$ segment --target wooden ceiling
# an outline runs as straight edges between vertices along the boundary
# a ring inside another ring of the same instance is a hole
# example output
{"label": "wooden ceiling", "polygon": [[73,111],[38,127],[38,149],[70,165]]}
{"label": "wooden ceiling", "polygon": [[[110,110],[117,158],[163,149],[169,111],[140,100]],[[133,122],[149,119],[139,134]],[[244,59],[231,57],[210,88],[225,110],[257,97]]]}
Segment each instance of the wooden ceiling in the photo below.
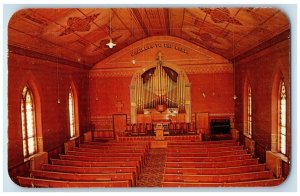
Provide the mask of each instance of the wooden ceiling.
{"label": "wooden ceiling", "polygon": [[[290,30],[289,20],[282,11],[272,8],[224,8],[111,8],[104,9],[100,8],[44,9],[26,9],[16,12],[11,18],[8,27],[8,40],[9,50],[15,52],[39,58],[45,58],[51,60],[58,60],[66,64],[84,67],[89,69],[98,62],[127,46],[137,41],[150,36],[167,35],[181,38],[205,48],[230,60],[240,56],[275,38],[279,35]],[[109,40],[110,20],[111,22],[111,35],[113,42],[118,45],[110,50],[106,45]]]}

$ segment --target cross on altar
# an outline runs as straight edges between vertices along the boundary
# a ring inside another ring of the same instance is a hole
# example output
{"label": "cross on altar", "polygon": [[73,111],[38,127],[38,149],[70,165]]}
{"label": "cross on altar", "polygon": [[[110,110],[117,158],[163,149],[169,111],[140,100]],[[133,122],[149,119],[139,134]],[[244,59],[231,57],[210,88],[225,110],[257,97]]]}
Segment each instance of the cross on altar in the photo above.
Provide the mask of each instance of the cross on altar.
{"label": "cross on altar", "polygon": [[115,105],[117,109],[117,112],[121,112],[123,105],[121,102],[122,101],[118,101]]}

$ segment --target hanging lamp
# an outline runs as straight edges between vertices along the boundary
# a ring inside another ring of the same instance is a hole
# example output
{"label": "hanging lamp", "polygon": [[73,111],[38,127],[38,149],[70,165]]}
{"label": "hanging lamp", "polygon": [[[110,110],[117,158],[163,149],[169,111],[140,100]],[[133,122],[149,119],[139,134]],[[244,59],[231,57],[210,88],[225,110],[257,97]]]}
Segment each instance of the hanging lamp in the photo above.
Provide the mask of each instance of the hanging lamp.
{"label": "hanging lamp", "polygon": [[56,67],[56,72],[57,86],[57,103],[60,104],[61,103],[60,98],[59,92],[60,90],[60,86],[59,79],[60,81],[59,76],[59,67],[57,66],[59,66],[57,62]]}
{"label": "hanging lamp", "polygon": [[112,19],[111,14],[111,9],[110,11],[110,30],[109,28],[110,39],[109,43],[105,44],[111,49],[115,46],[117,45],[114,43],[113,44],[111,33],[112,26],[111,28]]}
{"label": "hanging lamp", "polygon": [[235,79],[235,43],[234,30],[233,33],[233,76],[234,90],[233,100],[236,100],[238,98],[235,93],[236,88]]}
{"label": "hanging lamp", "polygon": [[[133,43],[132,46],[132,64],[134,65],[136,62],[134,55]],[[133,21],[133,17],[131,14],[131,20],[132,34],[133,40],[134,38],[134,34]]]}

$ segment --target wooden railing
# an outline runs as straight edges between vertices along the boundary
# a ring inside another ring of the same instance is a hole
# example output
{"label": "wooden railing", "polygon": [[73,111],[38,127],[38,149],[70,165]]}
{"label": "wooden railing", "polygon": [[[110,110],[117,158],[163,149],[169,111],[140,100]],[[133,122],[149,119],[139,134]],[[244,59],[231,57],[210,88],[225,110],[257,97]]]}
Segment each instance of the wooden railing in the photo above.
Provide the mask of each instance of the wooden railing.
{"label": "wooden railing", "polygon": [[19,163],[9,168],[8,169],[8,173],[13,182],[18,183],[17,178],[17,176],[21,176],[20,175],[29,177],[30,175],[30,162],[28,159],[27,161]]}
{"label": "wooden railing", "polygon": [[113,121],[113,120],[112,116],[98,116],[100,117],[95,117],[91,118],[90,127],[89,125],[91,132],[92,130],[93,139],[99,139],[114,138]]}
{"label": "wooden railing", "polygon": [[[255,141],[255,151],[254,156],[257,158],[259,158],[259,163],[265,163],[266,161],[266,152],[268,149],[264,146]],[[247,136],[243,135],[245,134],[240,134],[240,139],[241,145],[242,143],[245,147],[245,140]]]}
{"label": "wooden railing", "polygon": [[259,162],[261,163],[265,163],[266,161],[266,151],[268,150],[270,149],[268,149],[264,146],[260,144],[257,142],[255,142],[255,157],[258,157],[259,158]]}
{"label": "wooden railing", "polygon": [[282,176],[286,179],[289,174],[290,168],[290,164],[284,161],[282,161]]}

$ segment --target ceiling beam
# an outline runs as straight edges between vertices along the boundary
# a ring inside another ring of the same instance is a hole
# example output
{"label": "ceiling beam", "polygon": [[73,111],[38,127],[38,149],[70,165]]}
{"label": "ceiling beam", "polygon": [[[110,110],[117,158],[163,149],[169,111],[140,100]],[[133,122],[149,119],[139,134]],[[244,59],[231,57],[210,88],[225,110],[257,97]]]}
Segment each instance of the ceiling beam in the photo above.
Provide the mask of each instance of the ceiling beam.
{"label": "ceiling beam", "polygon": [[46,54],[45,54],[31,50],[22,48],[17,46],[12,45],[8,45],[8,49],[10,53],[12,53],[20,55],[38,59],[49,61],[51,62],[63,64],[78,68],[85,69],[89,69],[93,66],[92,65],[79,63],[79,62],[72,61],[61,58],[60,58]]}
{"label": "ceiling beam", "polygon": [[170,13],[168,8],[164,8],[164,16],[165,20],[166,28],[167,35],[170,35],[170,26],[169,13]]}
{"label": "ceiling beam", "polygon": [[142,28],[147,38],[149,35],[149,33],[147,28],[143,20],[142,21],[142,17],[139,11],[137,10],[139,9],[134,8],[132,9],[131,10],[134,16],[139,23],[139,24]]}
{"label": "ceiling beam", "polygon": [[240,61],[240,60],[259,52],[276,44],[285,40],[291,39],[290,38],[290,29],[289,29],[285,31],[264,42],[253,48],[237,56],[232,58],[231,61],[231,62],[235,62]]}

